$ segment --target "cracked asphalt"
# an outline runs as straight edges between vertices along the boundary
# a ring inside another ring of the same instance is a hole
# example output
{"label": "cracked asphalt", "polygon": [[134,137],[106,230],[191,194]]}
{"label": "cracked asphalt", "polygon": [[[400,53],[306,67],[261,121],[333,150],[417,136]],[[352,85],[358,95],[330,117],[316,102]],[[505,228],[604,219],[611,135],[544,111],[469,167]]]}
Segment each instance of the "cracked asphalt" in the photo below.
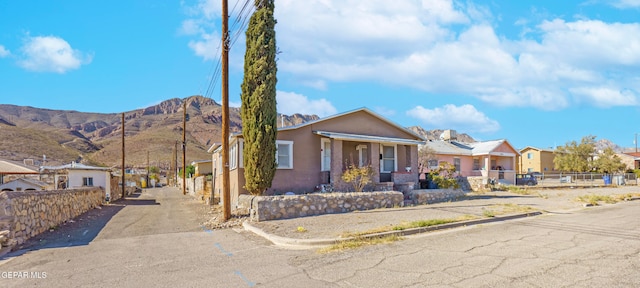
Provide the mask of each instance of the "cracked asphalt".
{"label": "cracked asphalt", "polygon": [[[632,201],[598,207],[579,209],[510,221],[472,226],[411,236],[397,242],[323,254],[313,250],[292,250],[275,246],[265,239],[240,229],[210,230],[196,223],[203,208],[174,188],[145,189],[136,202],[124,203],[110,213],[104,213],[107,218],[82,216],[82,225],[71,226],[42,236],[46,244],[35,243],[0,260],[0,287],[640,287],[640,201]],[[45,272],[47,277],[26,279],[4,277],[14,272]],[[65,239],[58,239],[60,234],[70,235]]]}

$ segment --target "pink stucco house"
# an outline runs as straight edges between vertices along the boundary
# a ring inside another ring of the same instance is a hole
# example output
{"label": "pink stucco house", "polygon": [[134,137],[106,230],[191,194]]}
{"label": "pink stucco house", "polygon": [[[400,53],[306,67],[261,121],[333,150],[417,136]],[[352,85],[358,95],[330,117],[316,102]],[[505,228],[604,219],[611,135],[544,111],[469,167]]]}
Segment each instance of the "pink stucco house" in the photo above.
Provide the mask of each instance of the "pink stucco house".
{"label": "pink stucco house", "polygon": [[425,146],[433,150],[436,158],[431,160],[427,168],[429,170],[437,168],[439,163],[445,161],[455,166],[458,175],[463,177],[474,176],[482,176],[487,180],[492,178],[503,184],[515,184],[518,151],[505,139],[470,143],[465,143],[459,142],[454,139],[448,139],[446,140],[435,140],[427,141]]}
{"label": "pink stucco house", "polygon": [[[313,192],[324,187],[332,187],[338,191],[346,187],[340,178],[348,162],[359,166],[368,165],[372,166],[374,183],[372,190],[397,190],[399,186],[413,188],[418,182],[418,146],[425,143],[422,137],[365,108],[354,110],[294,126],[278,128],[277,137],[277,159],[278,167],[270,189],[266,190],[267,195],[283,194],[289,192],[298,194]],[[240,133],[230,136],[229,160],[230,174],[231,206],[237,205],[238,194],[249,194],[244,188],[243,147],[243,138]],[[215,183],[214,191],[218,196],[222,188],[222,160],[220,143],[215,143],[209,150],[212,155]]]}

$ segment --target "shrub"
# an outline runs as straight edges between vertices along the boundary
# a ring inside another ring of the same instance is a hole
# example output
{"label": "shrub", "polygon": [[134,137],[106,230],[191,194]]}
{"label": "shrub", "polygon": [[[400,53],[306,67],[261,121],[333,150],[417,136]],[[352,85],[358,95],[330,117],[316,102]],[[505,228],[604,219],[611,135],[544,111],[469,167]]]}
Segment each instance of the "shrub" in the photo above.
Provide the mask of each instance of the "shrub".
{"label": "shrub", "polygon": [[367,185],[372,182],[372,178],[373,172],[370,166],[365,166],[359,167],[353,164],[348,164],[347,168],[341,177],[344,182],[351,185],[355,192],[362,192]]}

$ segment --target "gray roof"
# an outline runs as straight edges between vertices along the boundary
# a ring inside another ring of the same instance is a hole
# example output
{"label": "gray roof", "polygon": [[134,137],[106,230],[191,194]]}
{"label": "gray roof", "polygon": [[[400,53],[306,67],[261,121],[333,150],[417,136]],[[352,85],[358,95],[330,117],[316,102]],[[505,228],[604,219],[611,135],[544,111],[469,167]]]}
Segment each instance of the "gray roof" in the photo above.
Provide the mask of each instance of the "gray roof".
{"label": "gray roof", "polygon": [[0,174],[38,174],[38,172],[34,170],[25,167],[9,162],[0,160]]}
{"label": "gray roof", "polygon": [[111,169],[107,167],[99,167],[91,166],[79,163],[69,163],[71,164],[67,164],[59,166],[43,166],[42,169],[45,170],[90,170],[107,171]]}
{"label": "gray roof", "polygon": [[413,140],[401,138],[386,137],[357,134],[341,133],[336,132],[320,131],[315,131],[312,133],[333,139],[342,140],[352,141],[371,142],[381,142],[410,145],[420,145],[426,143],[423,141]]}
{"label": "gray roof", "polygon": [[466,155],[470,156],[475,155],[486,155],[491,153],[501,145],[506,142],[509,143],[505,139],[497,140],[479,142],[469,143],[465,143],[454,141],[449,142],[447,141],[437,140],[427,141],[426,146],[433,150],[438,154],[461,155]]}
{"label": "gray roof", "polygon": [[20,178],[4,183],[6,184],[17,181],[24,182],[30,184],[34,186],[42,187],[46,187],[50,184],[35,179],[29,178]]}

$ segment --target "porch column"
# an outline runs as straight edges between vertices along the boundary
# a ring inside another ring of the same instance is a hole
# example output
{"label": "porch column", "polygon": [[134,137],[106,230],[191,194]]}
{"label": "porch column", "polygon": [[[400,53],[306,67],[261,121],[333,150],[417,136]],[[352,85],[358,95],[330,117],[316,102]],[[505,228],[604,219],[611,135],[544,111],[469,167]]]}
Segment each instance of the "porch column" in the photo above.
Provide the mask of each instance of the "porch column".
{"label": "porch column", "polygon": [[370,146],[371,146],[370,153],[370,161],[371,163],[373,183],[379,183],[380,181],[380,144],[376,143],[371,143]]}
{"label": "porch column", "polygon": [[408,160],[410,165],[411,169],[412,178],[414,179],[415,185],[418,185],[419,178],[418,163],[417,158],[418,160],[418,146],[416,145],[411,145],[413,146],[409,146],[410,150],[410,156]]}
{"label": "porch column", "polygon": [[341,178],[343,171],[343,141],[339,140],[331,139],[331,162],[330,181],[334,188],[339,190],[343,182]]}

